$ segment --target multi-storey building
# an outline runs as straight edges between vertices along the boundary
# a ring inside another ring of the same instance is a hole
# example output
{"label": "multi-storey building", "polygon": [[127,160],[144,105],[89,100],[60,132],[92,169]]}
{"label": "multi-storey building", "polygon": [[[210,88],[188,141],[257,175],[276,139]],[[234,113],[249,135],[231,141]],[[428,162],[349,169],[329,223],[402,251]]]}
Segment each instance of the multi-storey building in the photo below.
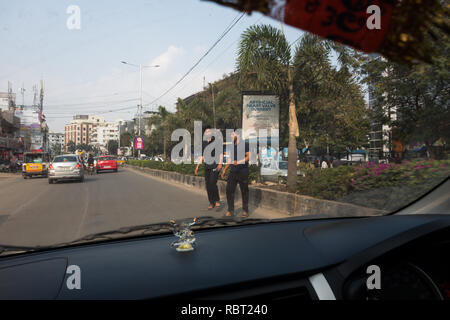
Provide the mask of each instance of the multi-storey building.
{"label": "multi-storey building", "polygon": [[65,126],[64,146],[67,152],[67,147],[70,141],[74,142],[75,145],[84,144],[91,144],[92,136],[98,126],[104,124],[105,122],[104,118],[99,116],[91,115],[76,115],[70,123]]}
{"label": "multi-storey building", "polygon": [[63,133],[59,133],[49,132],[48,137],[48,150],[52,152],[52,153],[59,154],[63,152],[64,143],[64,139],[65,135]]}
{"label": "multi-storey building", "polygon": [[99,148],[101,151],[106,152],[107,150],[107,145],[110,140],[119,141],[119,122],[103,122],[96,127],[92,134],[92,140],[90,144]]}

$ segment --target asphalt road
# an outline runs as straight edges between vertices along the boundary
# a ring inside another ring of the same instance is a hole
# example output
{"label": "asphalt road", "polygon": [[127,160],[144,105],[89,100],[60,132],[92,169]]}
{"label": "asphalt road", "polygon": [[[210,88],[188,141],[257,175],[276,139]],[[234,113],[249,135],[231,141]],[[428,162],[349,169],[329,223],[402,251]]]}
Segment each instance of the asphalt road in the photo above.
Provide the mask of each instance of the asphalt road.
{"label": "asphalt road", "polygon": [[[86,235],[125,227],[151,223],[166,222],[171,219],[177,219],[204,216],[214,216],[221,217],[226,210],[226,206],[219,212],[205,210],[208,205],[206,193],[192,190],[187,187],[165,182],[131,170],[122,168],[116,173],[103,173],[91,176],[86,175],[84,183],[74,182],[61,182],[50,185],[45,178],[36,178],[24,180],[20,175],[0,177],[0,244],[19,245],[25,246],[48,245],[72,241]],[[250,215],[254,218],[281,218],[280,214],[261,209],[254,210],[250,206]],[[240,208],[236,203],[236,209]]]}

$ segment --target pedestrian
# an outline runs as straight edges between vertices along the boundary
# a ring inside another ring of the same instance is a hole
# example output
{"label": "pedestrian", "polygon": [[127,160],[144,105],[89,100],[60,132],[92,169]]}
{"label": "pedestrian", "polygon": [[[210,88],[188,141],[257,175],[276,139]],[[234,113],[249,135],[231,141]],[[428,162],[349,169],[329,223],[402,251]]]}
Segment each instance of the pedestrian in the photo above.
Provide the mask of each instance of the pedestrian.
{"label": "pedestrian", "polygon": [[328,167],[328,165],[326,161],[324,160],[326,159],[322,159],[321,168],[322,169],[327,169]]}
{"label": "pedestrian", "polygon": [[[214,159],[213,163],[208,163],[205,160],[205,170],[204,168],[205,184],[209,203],[208,210],[215,208],[219,209],[221,206],[219,193],[217,185],[217,182],[220,170],[222,169],[222,153],[218,164]],[[208,141],[203,141],[202,150],[202,156],[200,156],[199,160],[195,169],[195,175],[197,175],[199,166],[201,165],[204,159],[205,153],[205,148],[214,142],[214,137],[212,136],[211,127],[207,126],[204,131],[204,135]],[[211,156],[215,158],[215,152],[213,149]]]}
{"label": "pedestrian", "polygon": [[228,209],[225,216],[229,217],[234,216],[234,200],[236,187],[238,183],[241,191],[243,212],[242,213],[242,218],[247,218],[248,214],[249,190],[248,186],[249,168],[248,164],[249,158],[249,144],[241,139],[239,130],[232,133],[233,145],[232,152],[228,159],[225,169],[222,172],[222,178],[224,178],[226,172],[229,167],[231,167],[227,182],[226,190]]}

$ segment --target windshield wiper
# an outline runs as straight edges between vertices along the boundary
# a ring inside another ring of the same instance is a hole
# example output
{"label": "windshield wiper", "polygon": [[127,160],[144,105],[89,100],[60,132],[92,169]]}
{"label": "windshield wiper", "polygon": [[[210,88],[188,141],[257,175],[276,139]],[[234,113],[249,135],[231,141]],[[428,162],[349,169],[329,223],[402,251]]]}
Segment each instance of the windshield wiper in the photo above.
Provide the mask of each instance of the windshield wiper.
{"label": "windshield wiper", "polygon": [[14,253],[20,253],[33,251],[37,251],[45,249],[47,249],[51,246],[33,246],[35,247],[27,246],[22,246],[4,245],[0,244],[0,256],[4,255],[3,254],[8,252],[9,253],[13,252]]}
{"label": "windshield wiper", "polygon": [[[164,234],[171,233],[173,229],[173,225],[170,221],[159,223],[147,224],[129,227],[124,227],[114,230],[106,231],[87,235],[73,241],[47,246],[37,246],[33,247],[25,246],[0,245],[0,256],[4,253],[12,254],[28,252],[33,252],[48,249],[62,248],[68,246],[79,244],[94,242],[101,242],[101,240],[112,240],[124,238],[122,235],[136,234],[136,236],[142,236],[154,234]],[[208,228],[245,225],[272,222],[274,221],[270,219],[264,219],[252,218],[242,219],[234,217],[226,218],[217,218],[209,216],[197,218],[196,223],[190,227],[193,231]],[[188,220],[192,220],[194,218],[178,219],[177,222]]]}
{"label": "windshield wiper", "polygon": [[[65,244],[61,244],[61,246],[95,241],[100,239],[111,240],[121,238],[121,235],[127,235],[135,233],[139,236],[149,235],[154,234],[171,233],[173,229],[173,225],[170,221],[168,222],[141,225],[130,227],[123,227],[119,229],[86,235],[81,238]],[[190,227],[193,230],[197,230],[212,227],[220,227],[238,225],[245,225],[259,223],[270,222],[270,219],[254,219],[224,218],[217,218],[209,216],[197,218],[196,223]],[[177,222],[191,220],[194,218],[178,219]]]}

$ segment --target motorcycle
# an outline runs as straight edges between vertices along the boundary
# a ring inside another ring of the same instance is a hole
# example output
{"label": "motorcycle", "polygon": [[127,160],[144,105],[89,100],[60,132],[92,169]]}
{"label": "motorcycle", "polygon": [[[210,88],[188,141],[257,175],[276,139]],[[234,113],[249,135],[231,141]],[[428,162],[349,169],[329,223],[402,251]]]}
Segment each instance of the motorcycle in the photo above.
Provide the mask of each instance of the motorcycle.
{"label": "motorcycle", "polygon": [[95,169],[94,164],[89,164],[88,167],[88,173],[89,175],[93,175],[95,173]]}

